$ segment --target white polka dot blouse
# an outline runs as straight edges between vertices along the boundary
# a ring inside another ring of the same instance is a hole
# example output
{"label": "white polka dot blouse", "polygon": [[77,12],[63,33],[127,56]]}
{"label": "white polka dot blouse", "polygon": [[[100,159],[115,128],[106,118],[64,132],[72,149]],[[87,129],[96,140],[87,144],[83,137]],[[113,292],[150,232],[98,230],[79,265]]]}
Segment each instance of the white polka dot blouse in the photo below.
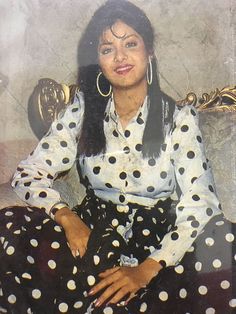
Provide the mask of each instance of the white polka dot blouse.
{"label": "white polka dot blouse", "polygon": [[[79,156],[82,177],[87,177],[96,195],[103,200],[112,202],[118,205],[120,210],[125,211],[129,203],[136,203],[146,206],[153,206],[160,199],[173,198],[177,196],[175,192],[177,185],[181,193],[180,198],[175,208],[176,218],[176,228],[165,235],[161,243],[162,249],[152,253],[150,257],[158,261],[165,259],[167,266],[174,265],[180,260],[211,217],[220,213],[219,202],[216,196],[210,165],[206,158],[201,133],[198,126],[198,114],[193,106],[186,106],[182,109],[176,108],[174,113],[173,126],[167,126],[164,142],[162,146],[160,155],[156,158],[143,158],[142,153],[142,139],[148,113],[148,103],[147,97],[134,118],[133,117],[124,131],[122,128],[112,98],[108,102],[105,114],[104,129],[106,140],[106,152],[95,156]],[[12,185],[19,197],[32,206],[40,207],[53,218],[50,208],[62,201],[59,193],[52,188],[53,181],[60,172],[70,169],[76,160],[77,152],[77,143],[81,130],[84,111],[84,101],[82,92],[78,92],[74,100],[52,125],[49,131],[41,140],[33,153],[20,163],[15,173]]]}

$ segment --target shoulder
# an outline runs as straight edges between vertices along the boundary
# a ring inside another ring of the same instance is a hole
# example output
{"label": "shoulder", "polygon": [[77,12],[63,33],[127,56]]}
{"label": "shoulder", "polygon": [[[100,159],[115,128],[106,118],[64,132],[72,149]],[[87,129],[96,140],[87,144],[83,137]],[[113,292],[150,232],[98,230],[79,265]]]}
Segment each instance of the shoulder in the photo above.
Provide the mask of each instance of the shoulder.
{"label": "shoulder", "polygon": [[176,124],[180,124],[184,121],[188,121],[190,122],[194,121],[198,123],[198,120],[199,116],[197,111],[196,108],[191,105],[186,105],[181,107],[176,105],[175,108],[173,116],[173,120]]}
{"label": "shoulder", "polygon": [[58,116],[59,119],[66,119],[71,117],[72,116],[81,118],[81,117],[84,113],[84,94],[81,92],[79,91],[75,93],[75,94],[65,109],[61,111],[60,112]]}

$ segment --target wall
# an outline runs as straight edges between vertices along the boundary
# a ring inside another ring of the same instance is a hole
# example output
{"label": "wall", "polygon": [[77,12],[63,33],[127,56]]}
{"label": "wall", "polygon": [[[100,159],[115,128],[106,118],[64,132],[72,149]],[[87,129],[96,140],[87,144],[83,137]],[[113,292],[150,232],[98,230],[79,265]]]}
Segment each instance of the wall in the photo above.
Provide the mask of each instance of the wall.
{"label": "wall", "polygon": [[[0,124],[1,128],[0,137],[0,183],[7,182],[10,178],[19,160],[26,156],[32,149],[37,141],[29,126],[27,114],[27,107],[28,99],[39,78],[48,77],[69,84],[75,82],[77,65],[76,58],[77,45],[81,32],[94,11],[104,1],[94,0],[0,0],[0,45],[1,49],[0,60]],[[221,88],[227,85],[232,85],[235,81],[235,23],[234,19],[236,8],[235,0],[133,0],[132,2],[144,9],[150,18],[157,32],[157,41],[156,53],[158,57],[159,63],[161,85],[164,90],[177,99],[185,96],[187,92],[193,91],[200,95],[203,92],[209,92],[217,87]]]}

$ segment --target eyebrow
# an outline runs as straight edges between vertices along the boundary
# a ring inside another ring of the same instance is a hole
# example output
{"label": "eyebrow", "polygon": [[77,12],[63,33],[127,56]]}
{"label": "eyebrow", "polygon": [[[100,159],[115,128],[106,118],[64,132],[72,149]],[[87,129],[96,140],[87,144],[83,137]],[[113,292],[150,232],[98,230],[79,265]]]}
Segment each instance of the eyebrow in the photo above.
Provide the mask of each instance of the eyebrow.
{"label": "eyebrow", "polygon": [[[140,38],[135,34],[131,34],[123,37],[119,37],[119,39],[123,40],[127,40],[126,39],[134,36],[135,37]],[[100,45],[99,43],[99,47],[103,46],[104,45],[112,45],[112,42],[106,41],[102,42]]]}

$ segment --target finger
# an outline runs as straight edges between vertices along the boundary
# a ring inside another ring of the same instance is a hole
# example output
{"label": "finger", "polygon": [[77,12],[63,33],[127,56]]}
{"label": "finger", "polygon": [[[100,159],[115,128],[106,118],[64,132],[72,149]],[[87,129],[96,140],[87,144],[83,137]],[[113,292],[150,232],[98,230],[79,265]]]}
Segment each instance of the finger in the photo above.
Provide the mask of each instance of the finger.
{"label": "finger", "polygon": [[[120,301],[126,296],[128,295],[130,291],[129,292],[126,286],[123,286],[112,298],[109,302],[110,303],[116,304]],[[126,304],[127,304],[129,299],[131,298],[129,297],[128,301],[127,299],[125,303]],[[130,293],[130,295],[133,295],[133,293]],[[130,297],[133,298],[134,296]]]}
{"label": "finger", "polygon": [[115,267],[108,269],[105,271],[100,273],[99,276],[100,277],[105,278],[110,275],[118,271],[120,268],[118,265],[117,267]]}
{"label": "finger", "polygon": [[100,306],[108,300],[113,295],[123,287],[123,282],[119,281],[117,282],[116,280],[116,282],[109,286],[98,299],[95,304],[96,307],[98,307]]}
{"label": "finger", "polygon": [[[125,301],[125,305],[127,305],[129,301],[135,297],[136,297],[136,293],[130,293],[130,294],[129,298]],[[112,300],[111,299],[111,301],[112,301]]]}
{"label": "finger", "polygon": [[89,291],[89,295],[91,295],[95,294],[101,290],[112,284],[112,283],[117,281],[119,278],[119,273],[117,273],[117,270],[116,272],[107,277],[103,279]]}
{"label": "finger", "polygon": [[73,257],[75,258],[80,255],[78,250],[72,249],[74,250],[71,250]]}
{"label": "finger", "polygon": [[80,247],[79,250],[79,256],[82,258],[84,255],[86,251],[86,247]]}

